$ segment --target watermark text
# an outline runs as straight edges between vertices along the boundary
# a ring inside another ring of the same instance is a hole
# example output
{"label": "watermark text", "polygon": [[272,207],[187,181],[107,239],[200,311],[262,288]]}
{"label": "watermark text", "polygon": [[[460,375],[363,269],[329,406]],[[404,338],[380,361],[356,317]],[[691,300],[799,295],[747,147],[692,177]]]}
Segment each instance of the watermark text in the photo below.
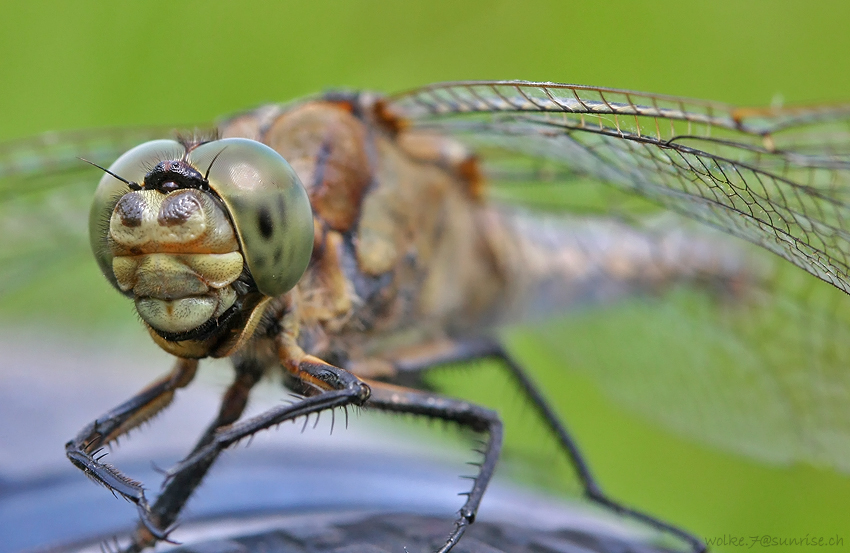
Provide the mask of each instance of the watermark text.
{"label": "watermark text", "polygon": [[841,547],[845,544],[843,535],[824,536],[808,534],[800,536],[782,536],[767,534],[753,535],[749,536],[728,534],[720,536],[706,537],[705,542],[710,547],[718,546],[751,548],[760,547],[816,546],[829,547]]}

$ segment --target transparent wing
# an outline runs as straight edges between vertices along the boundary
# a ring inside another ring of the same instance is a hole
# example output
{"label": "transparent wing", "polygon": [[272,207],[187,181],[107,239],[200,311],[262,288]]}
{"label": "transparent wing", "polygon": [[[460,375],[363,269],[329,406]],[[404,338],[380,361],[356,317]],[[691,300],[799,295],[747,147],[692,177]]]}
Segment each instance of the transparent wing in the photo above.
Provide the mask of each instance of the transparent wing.
{"label": "transparent wing", "polygon": [[[565,322],[535,330],[536,337],[546,333],[559,362],[585,371],[620,403],[689,437],[764,459],[785,463],[804,461],[850,471],[850,297],[848,228],[850,224],[850,105],[742,110],[725,104],[608,89],[545,83],[495,81],[437,84],[389,97],[387,108],[413,128],[452,134],[496,161],[496,167],[537,167],[541,161],[570,172],[639,196],[769,250],[815,276],[817,280],[786,264],[779,264],[760,288],[745,296],[723,300],[707,291],[674,289],[662,297],[636,298],[614,307],[572,315]],[[759,265],[777,260],[754,248],[743,253]]]}
{"label": "transparent wing", "polygon": [[850,105],[764,110],[734,108],[723,104],[608,89],[555,84],[498,81],[438,84],[391,97],[389,107],[417,127],[434,127],[461,137],[478,146],[488,146],[566,164],[575,171],[627,188],[663,205],[769,249],[846,292],[850,291],[850,232],[850,210],[847,201],[850,196]]}
{"label": "transparent wing", "polygon": [[35,287],[40,281],[53,280],[44,284],[55,288],[63,286],[73,289],[71,274],[76,260],[88,260],[87,224],[89,204],[100,177],[97,169],[83,162],[81,158],[106,166],[128,149],[144,141],[174,135],[169,128],[104,129],[80,132],[49,133],[33,138],[0,143],[0,233],[4,237],[0,242],[0,303],[4,302],[13,291]]}

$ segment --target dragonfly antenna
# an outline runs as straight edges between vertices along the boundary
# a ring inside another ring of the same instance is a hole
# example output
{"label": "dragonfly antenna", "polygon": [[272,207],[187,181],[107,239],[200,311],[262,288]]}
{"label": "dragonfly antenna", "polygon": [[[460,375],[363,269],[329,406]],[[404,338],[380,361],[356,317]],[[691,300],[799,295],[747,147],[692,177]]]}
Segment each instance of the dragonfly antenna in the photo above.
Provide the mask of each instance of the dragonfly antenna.
{"label": "dragonfly antenna", "polygon": [[227,146],[225,146],[222,150],[217,153],[210,163],[207,170],[205,175],[204,176],[204,180],[208,182],[208,176],[213,165],[220,155],[226,150]]}
{"label": "dragonfly antenna", "polygon": [[95,167],[123,182],[129,186],[133,190],[141,190],[142,186],[134,182],[129,181],[126,179],[97,164],[93,162],[83,158],[79,157],[78,159]]}

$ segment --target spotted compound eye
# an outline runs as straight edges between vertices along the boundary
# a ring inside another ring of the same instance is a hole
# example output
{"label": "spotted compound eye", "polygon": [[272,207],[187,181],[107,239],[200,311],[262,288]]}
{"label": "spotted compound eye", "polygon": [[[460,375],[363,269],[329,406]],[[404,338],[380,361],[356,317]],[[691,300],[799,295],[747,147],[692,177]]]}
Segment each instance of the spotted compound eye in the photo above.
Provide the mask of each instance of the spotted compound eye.
{"label": "spotted compound eye", "polygon": [[208,175],[209,186],[226,205],[240,240],[244,257],[259,290],[267,296],[277,296],[291,289],[302,276],[310,260],[314,239],[314,229],[311,205],[305,189],[291,166],[276,151],[261,143],[243,138],[229,138],[203,144],[191,151],[188,157],[189,163]]}
{"label": "spotted compound eye", "polygon": [[[134,148],[122,155],[108,170],[130,182],[143,183],[147,174],[164,161],[185,159],[189,166],[207,177],[210,192],[224,204],[240,243],[242,254],[260,292],[268,296],[277,296],[290,290],[302,276],[310,259],[313,243],[312,211],[306,191],[292,168],[277,152],[265,145],[248,139],[231,138],[204,143],[187,154],[184,146],[173,140],[160,140],[148,142]],[[113,255],[109,241],[109,222],[116,205],[123,196],[131,192],[130,186],[105,173],[95,195],[90,214],[90,243],[102,271],[114,286],[120,289],[113,273]]]}

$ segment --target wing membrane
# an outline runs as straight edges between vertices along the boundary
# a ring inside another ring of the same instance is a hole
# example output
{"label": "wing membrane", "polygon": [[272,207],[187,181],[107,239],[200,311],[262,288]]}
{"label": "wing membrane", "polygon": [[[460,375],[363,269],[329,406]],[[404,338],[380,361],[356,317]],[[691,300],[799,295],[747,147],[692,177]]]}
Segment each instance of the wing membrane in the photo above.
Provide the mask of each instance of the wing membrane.
{"label": "wing membrane", "polygon": [[758,110],[736,108],[723,104],[609,89],[541,83],[495,81],[434,85],[391,97],[389,107],[416,127],[447,131],[477,146],[488,146],[526,156],[544,158],[568,165],[571,169],[638,193],[660,204],[758,244],[846,292],[850,292],[850,259],[848,186],[850,178],[850,105]]}
{"label": "wing membrane", "polygon": [[[144,141],[174,134],[171,127],[142,127],[138,128],[109,128],[84,131],[50,132],[34,137],[0,143],[0,191],[4,198],[10,195],[20,196],[25,193],[42,189],[42,185],[54,183],[62,187],[67,181],[67,177],[90,170],[79,158],[87,159],[100,164],[109,163],[128,149]],[[47,180],[52,176],[60,177],[59,181]]]}
{"label": "wing membrane", "polygon": [[[637,298],[615,306],[574,314],[558,325],[549,323],[532,334],[545,336],[559,363],[585,371],[616,401],[681,433],[723,448],[780,463],[804,461],[850,472],[850,328],[850,239],[850,105],[757,109],[743,109],[719,103],[601,88],[543,83],[494,81],[436,84],[390,97],[388,107],[414,129],[452,134],[482,152],[498,152],[498,162],[540,160],[649,199],[659,205],[753,243],[788,260],[821,280],[814,279],[787,265],[777,266],[769,279],[749,295],[724,301],[698,290],[673,290],[661,297]],[[742,254],[757,261],[759,250]]]}
{"label": "wing membrane", "polygon": [[0,231],[4,239],[0,242],[0,299],[11,292],[67,269],[70,261],[88,255],[87,223],[89,204],[100,177],[97,169],[83,162],[82,158],[107,166],[126,150],[146,140],[172,135],[174,131],[164,128],[146,127],[142,128],[106,129],[44,134],[33,138],[0,143]]}

